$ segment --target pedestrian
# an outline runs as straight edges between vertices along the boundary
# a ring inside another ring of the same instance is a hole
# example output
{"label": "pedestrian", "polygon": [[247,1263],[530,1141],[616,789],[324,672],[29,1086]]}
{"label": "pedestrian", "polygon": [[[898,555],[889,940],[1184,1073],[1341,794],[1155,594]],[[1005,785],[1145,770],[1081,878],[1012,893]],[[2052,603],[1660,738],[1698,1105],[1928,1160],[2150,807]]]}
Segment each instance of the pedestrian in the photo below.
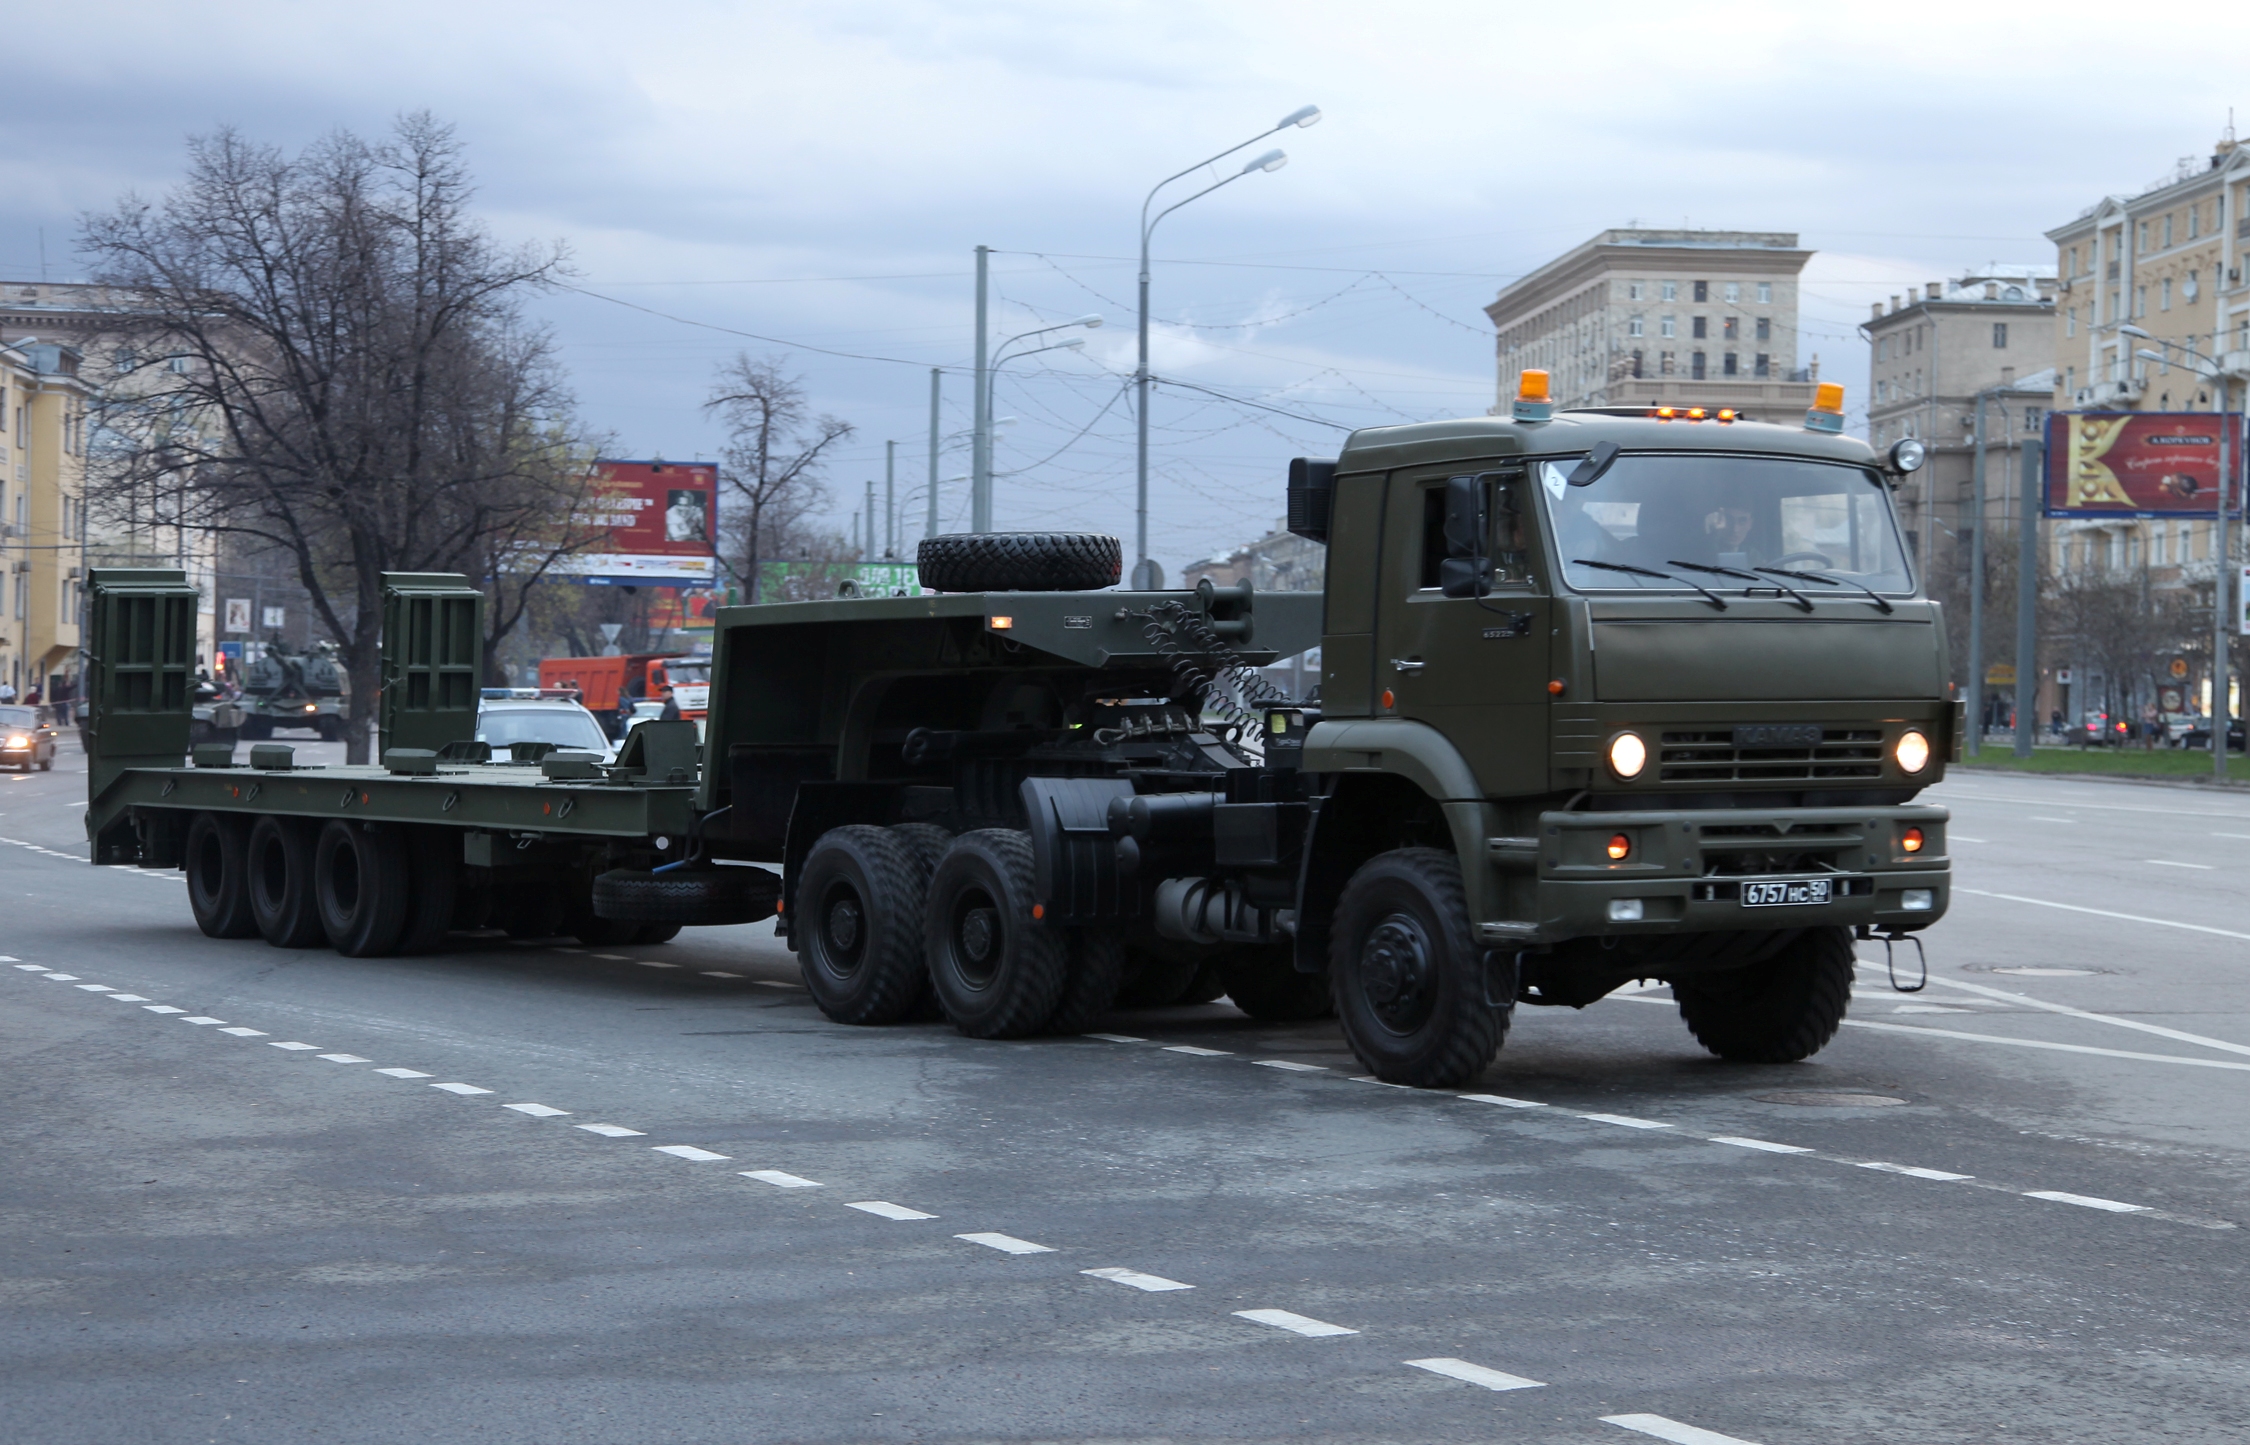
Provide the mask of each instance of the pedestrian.
{"label": "pedestrian", "polygon": [[42,691],[35,683],[27,692],[23,698],[26,705],[36,707],[42,703]]}
{"label": "pedestrian", "polygon": [[15,703],[17,699],[17,693],[13,683],[0,679],[0,705],[7,705]]}

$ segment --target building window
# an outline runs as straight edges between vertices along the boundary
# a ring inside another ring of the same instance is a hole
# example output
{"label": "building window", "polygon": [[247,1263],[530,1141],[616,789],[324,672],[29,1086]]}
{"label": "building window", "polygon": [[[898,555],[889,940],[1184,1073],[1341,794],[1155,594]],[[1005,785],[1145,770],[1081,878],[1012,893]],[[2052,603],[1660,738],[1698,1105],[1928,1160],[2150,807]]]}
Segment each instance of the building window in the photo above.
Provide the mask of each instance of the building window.
{"label": "building window", "polygon": [[2038,433],[2043,422],[2044,411],[2041,407],[2033,406],[2025,408],[2024,415],[2024,430],[2027,435],[2034,435]]}
{"label": "building window", "polygon": [[1644,353],[1637,349],[1631,352],[1631,376],[1637,379],[1643,377],[1644,373],[1643,367]]}
{"label": "building window", "polygon": [[1704,316],[1699,315],[1692,318],[1691,327],[1691,333],[1694,339],[1705,339],[1708,335],[1708,319]]}
{"label": "building window", "polygon": [[175,354],[168,359],[167,366],[170,371],[177,374],[186,374],[190,368],[190,360],[187,356]]}
{"label": "building window", "polygon": [[2197,270],[2192,269],[2187,272],[2182,288],[2182,296],[2185,301],[2191,303],[2197,300],[2199,293],[2199,274]]}
{"label": "building window", "polygon": [[1773,284],[1769,282],[1758,282],[1756,294],[1758,302],[1762,304],[1771,304],[1773,300]]}
{"label": "building window", "polygon": [[1739,339],[1739,318],[1731,315],[1722,319],[1722,328],[1723,338],[1730,341]]}
{"label": "building window", "polygon": [[2145,220],[2138,223],[2138,250],[2145,253],[2149,248],[2149,223]]}
{"label": "building window", "polygon": [[1707,302],[1709,298],[1709,282],[1702,280],[1692,282],[1693,290],[1693,300],[1697,302]]}
{"label": "building window", "polygon": [[1627,331],[1628,337],[1639,338],[1645,334],[1643,317],[1637,314],[1628,319]]}
{"label": "building window", "polygon": [[2065,315],[2066,336],[2075,337],[2077,330],[2077,307],[2071,307],[2066,310]]}
{"label": "building window", "polygon": [[1994,349],[2008,349],[2008,322],[1993,323],[1992,330],[1992,345]]}
{"label": "building window", "polygon": [[1769,353],[1757,353],[1754,359],[1754,377],[1761,379],[1767,378],[1771,375],[1770,357]]}
{"label": "building window", "polygon": [[1678,283],[1674,281],[1663,281],[1661,285],[1661,299],[1665,301],[1674,301],[1678,299]]}
{"label": "building window", "polygon": [[2145,317],[2147,313],[2147,289],[2145,285],[2136,287],[2135,296],[2135,309],[2134,313],[2136,317]]}
{"label": "building window", "polygon": [[1760,316],[1755,321],[1755,339],[1763,342],[1771,339],[1771,317]]}
{"label": "building window", "polygon": [[2065,392],[2076,393],[2075,366],[2066,368],[2066,381]]}
{"label": "building window", "polygon": [[2188,213],[2188,223],[2187,232],[2189,240],[2195,239],[2199,236],[2203,205],[2199,201],[2191,207]]}
{"label": "building window", "polygon": [[1670,315],[1666,315],[1660,319],[1660,336],[1669,339],[1677,336],[1676,318]]}
{"label": "building window", "polygon": [[1874,388],[1876,402],[1880,403],[1887,400],[1888,382],[1879,378],[1875,383]]}
{"label": "building window", "polygon": [[1700,380],[1705,379],[1707,374],[1707,360],[1706,353],[1701,350],[1691,352],[1691,375],[1693,379]]}
{"label": "building window", "polygon": [[2160,282],[2159,293],[2159,310],[2168,312],[2171,308],[2172,286],[2171,278],[2167,277]]}
{"label": "building window", "polygon": [[1730,282],[1725,284],[1724,295],[1727,303],[1739,303],[1741,292],[1740,282]]}
{"label": "building window", "polygon": [[2079,252],[2076,246],[2069,248],[2066,275],[2075,277],[2078,273],[2078,260]]}
{"label": "building window", "polygon": [[2161,246],[2170,247],[2173,243],[2173,216],[2168,212],[2162,219],[2161,225],[2162,237]]}
{"label": "building window", "polygon": [[1738,356],[1736,352],[1730,351],[1723,354],[1722,363],[1722,374],[1728,377],[1733,377],[1739,374]]}
{"label": "building window", "polygon": [[1627,299],[1636,301],[1644,299],[1645,283],[1640,281],[1632,281],[1627,283]]}

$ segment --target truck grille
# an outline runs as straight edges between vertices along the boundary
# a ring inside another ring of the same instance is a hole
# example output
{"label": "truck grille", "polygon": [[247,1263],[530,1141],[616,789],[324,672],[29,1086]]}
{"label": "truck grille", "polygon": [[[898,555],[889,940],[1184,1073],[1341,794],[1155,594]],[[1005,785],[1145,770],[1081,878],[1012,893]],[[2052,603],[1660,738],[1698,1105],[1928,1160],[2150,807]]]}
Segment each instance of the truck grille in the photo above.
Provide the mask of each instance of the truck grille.
{"label": "truck grille", "polygon": [[1746,747],[1737,747],[1734,730],[1667,731],[1660,734],[1660,782],[1742,782],[1880,778],[1882,771],[1882,731],[1877,728],[1823,728],[1818,743]]}

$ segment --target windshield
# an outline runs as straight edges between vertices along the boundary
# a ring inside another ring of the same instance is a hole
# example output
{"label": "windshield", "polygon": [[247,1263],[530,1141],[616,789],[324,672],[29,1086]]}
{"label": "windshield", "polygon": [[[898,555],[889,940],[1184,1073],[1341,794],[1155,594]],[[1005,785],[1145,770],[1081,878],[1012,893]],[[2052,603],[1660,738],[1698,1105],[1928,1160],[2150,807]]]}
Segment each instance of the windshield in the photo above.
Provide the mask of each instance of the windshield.
{"label": "windshield", "polygon": [[1589,487],[1568,487],[1566,480],[1578,457],[1535,463],[1567,581],[1579,590],[1685,590],[1691,582],[1717,590],[1795,581],[1757,573],[1762,568],[1829,578],[1838,592],[1853,586],[1896,595],[1910,593],[1914,586],[1884,484],[1873,472],[1852,466],[1767,457],[1626,454]]}
{"label": "windshield", "polygon": [[665,665],[666,677],[673,683],[703,684],[709,681],[709,661],[668,661]]}
{"label": "windshield", "polygon": [[547,742],[568,748],[607,753],[608,741],[591,715],[574,707],[547,706],[534,707],[486,709],[479,714],[476,737],[498,748],[518,743]]}
{"label": "windshield", "polygon": [[10,706],[0,708],[0,727],[13,728],[31,728],[38,725],[38,719],[34,709],[26,707]]}

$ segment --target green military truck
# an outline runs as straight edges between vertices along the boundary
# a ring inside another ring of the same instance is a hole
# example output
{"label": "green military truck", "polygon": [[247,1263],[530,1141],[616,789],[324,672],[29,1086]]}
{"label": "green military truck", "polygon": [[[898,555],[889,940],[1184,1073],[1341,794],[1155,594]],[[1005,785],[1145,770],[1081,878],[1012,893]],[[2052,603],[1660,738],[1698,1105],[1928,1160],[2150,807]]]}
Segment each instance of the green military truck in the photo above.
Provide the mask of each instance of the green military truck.
{"label": "green military truck", "polygon": [[[941,1015],[979,1038],[1082,1030],[1117,1000],[1226,994],[1255,1017],[1337,1016],[1353,1051],[1379,1079],[1425,1087],[1464,1084],[1488,1066],[1518,1004],[1584,1006],[1634,979],[1667,981],[1694,1036],[1728,1059],[1788,1062],[1824,1046],[1844,1016],[1857,937],[1904,938],[1942,917],[1947,901],[1946,812],[1913,799],[1940,776],[1962,726],[1947,683],[1941,609],[1920,595],[1890,501],[1916,450],[1879,455],[1836,432],[1838,406],[1817,407],[1803,428],[1633,408],[1559,413],[1525,402],[1511,416],[1360,431],[1335,461],[1291,464],[1291,529],[1328,546],[1326,594],[1117,590],[1117,543],[1082,533],[930,538],[920,555],[927,595],[734,608],[718,614],[709,724],[640,723],[615,762],[533,746],[501,759],[473,740],[481,597],[456,577],[388,579],[380,767],[300,768],[285,747],[201,747],[184,767],[193,595],[175,573],[96,571],[89,827],[97,862],[183,869],[205,932],[365,955],[436,946],[449,930],[482,926],[619,941],[775,916],[815,1001],[835,1021],[867,1025]],[[1319,644],[1318,699],[1282,696],[1264,669]]]}

